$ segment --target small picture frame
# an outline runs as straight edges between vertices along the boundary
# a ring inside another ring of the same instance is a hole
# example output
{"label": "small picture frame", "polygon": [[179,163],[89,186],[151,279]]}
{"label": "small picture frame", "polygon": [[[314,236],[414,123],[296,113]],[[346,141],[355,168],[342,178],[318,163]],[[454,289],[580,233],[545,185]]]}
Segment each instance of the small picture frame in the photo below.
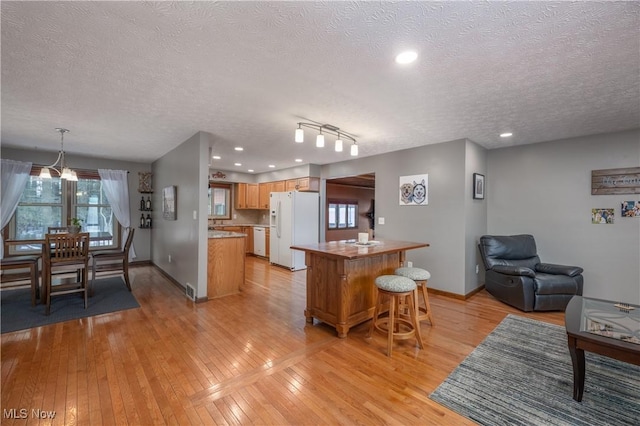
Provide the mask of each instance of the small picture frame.
{"label": "small picture frame", "polygon": [[176,220],[176,186],[169,186],[164,188],[162,193],[163,197],[162,212],[163,210],[163,218],[166,220]]}
{"label": "small picture frame", "polygon": [[485,176],[478,173],[473,173],[473,199],[484,199],[485,189]]}

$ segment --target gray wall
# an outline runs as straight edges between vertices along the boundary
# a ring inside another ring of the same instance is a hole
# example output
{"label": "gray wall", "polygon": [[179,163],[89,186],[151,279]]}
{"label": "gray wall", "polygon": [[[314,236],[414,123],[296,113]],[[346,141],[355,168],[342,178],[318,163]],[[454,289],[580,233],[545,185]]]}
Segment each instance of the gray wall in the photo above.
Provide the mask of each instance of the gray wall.
{"label": "gray wall", "polygon": [[[431,247],[407,251],[407,258],[417,267],[428,269],[431,273],[430,287],[456,294],[465,294],[480,284],[475,273],[475,243],[467,242],[467,232],[474,236],[483,233],[485,226],[485,203],[470,204],[472,172],[485,171],[484,149],[464,139],[450,142],[431,145],[322,166],[322,179],[328,179],[365,173],[376,172],[375,204],[375,239],[399,240],[429,243]],[[399,176],[428,174],[428,206],[401,206],[398,200]],[[379,217],[384,217],[385,225],[378,224]],[[472,207],[471,212],[466,212],[467,207]]]}
{"label": "gray wall", "polygon": [[[640,130],[635,130],[488,151],[487,193],[488,217],[488,234],[510,234],[529,233],[534,235],[542,261],[580,266],[584,268],[584,296],[640,303],[640,218],[620,218],[620,202],[631,200],[640,201],[640,195],[591,195],[591,170],[640,166]],[[614,225],[591,225],[591,208],[615,208]]]}
{"label": "gray wall", "polygon": [[[140,213],[138,210],[140,203],[140,195],[137,191],[139,181],[138,176],[138,172],[147,172],[151,171],[151,165],[149,164],[106,159],[65,154],[65,160],[67,165],[73,169],[79,169],[96,170],[100,168],[118,170],[129,170],[129,175],[128,180],[130,204],[131,223],[133,227],[137,228],[135,232],[133,244],[137,256],[135,261],[149,261],[151,258],[150,252],[151,230],[138,228]],[[43,165],[48,165],[57,159],[57,152],[47,152],[40,150],[27,150],[2,147],[0,154],[2,158],[28,162],[29,161],[34,164]]]}
{"label": "gray wall", "polygon": [[[199,132],[152,164],[155,191],[152,198],[154,203],[151,256],[153,263],[185,287],[188,282],[196,288],[197,297],[206,297],[207,283],[206,269],[207,263],[207,209],[208,157],[209,135]],[[162,189],[168,186],[176,186],[177,192],[176,220],[167,220],[162,217]]]}
{"label": "gray wall", "polygon": [[474,188],[473,181],[473,174],[477,173],[485,175],[485,183],[486,185],[487,165],[487,150],[471,141],[467,140],[465,152],[465,181],[464,198],[465,206],[464,210],[465,214],[465,287],[464,295],[469,293],[484,283],[484,275],[485,271],[483,265],[477,246],[480,236],[486,234],[487,228],[487,209],[488,199],[481,200],[473,199]]}

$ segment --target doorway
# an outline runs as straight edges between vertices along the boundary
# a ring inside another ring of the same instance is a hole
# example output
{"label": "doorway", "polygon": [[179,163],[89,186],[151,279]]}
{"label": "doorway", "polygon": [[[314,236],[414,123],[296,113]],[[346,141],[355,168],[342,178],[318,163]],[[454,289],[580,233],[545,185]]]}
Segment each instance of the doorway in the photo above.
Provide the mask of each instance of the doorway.
{"label": "doorway", "polygon": [[356,239],[359,232],[369,232],[372,239],[375,234],[375,173],[367,173],[354,176],[326,179],[325,228],[325,241],[331,241]]}

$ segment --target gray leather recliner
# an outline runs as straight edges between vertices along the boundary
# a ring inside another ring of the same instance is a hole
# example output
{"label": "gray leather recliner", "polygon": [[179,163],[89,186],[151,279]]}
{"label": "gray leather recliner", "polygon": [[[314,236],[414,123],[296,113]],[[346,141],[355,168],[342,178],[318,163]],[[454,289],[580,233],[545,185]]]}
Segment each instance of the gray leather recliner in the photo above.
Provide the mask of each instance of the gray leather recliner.
{"label": "gray leather recliner", "polygon": [[537,253],[536,244],[533,235],[494,236],[485,235],[480,238],[479,248],[486,269],[485,280],[485,288],[492,295],[505,303],[524,311],[547,311],[560,310],[564,311],[570,299],[575,295],[582,295],[583,289],[583,269],[579,267],[553,264],[541,263]]}

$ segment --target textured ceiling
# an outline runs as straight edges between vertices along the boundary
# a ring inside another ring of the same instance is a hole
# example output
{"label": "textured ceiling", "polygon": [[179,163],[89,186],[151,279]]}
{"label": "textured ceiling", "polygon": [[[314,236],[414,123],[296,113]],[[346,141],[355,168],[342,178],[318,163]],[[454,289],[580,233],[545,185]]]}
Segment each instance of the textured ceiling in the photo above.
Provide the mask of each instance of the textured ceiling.
{"label": "textured ceiling", "polygon": [[[2,145],[58,151],[60,136],[53,131],[56,126],[72,129],[65,139],[65,150],[70,153],[147,162],[157,159],[200,130],[211,133],[213,153],[223,156],[212,168],[263,172],[269,163],[281,168],[295,166],[294,157],[306,163],[322,164],[351,159],[348,152],[335,153],[332,148],[334,138],[327,136],[327,148],[316,149],[312,130],[307,130],[304,145],[292,142],[296,122],[305,119],[334,124],[357,137],[361,157],[433,143],[468,138],[487,148],[531,143],[640,127],[640,2],[130,2],[1,2],[2,91],[1,95]],[[418,51],[417,62],[400,67],[393,61],[396,54],[406,48]],[[514,137],[501,140],[498,134],[513,131]],[[237,144],[246,148],[243,153],[232,151]]]}

